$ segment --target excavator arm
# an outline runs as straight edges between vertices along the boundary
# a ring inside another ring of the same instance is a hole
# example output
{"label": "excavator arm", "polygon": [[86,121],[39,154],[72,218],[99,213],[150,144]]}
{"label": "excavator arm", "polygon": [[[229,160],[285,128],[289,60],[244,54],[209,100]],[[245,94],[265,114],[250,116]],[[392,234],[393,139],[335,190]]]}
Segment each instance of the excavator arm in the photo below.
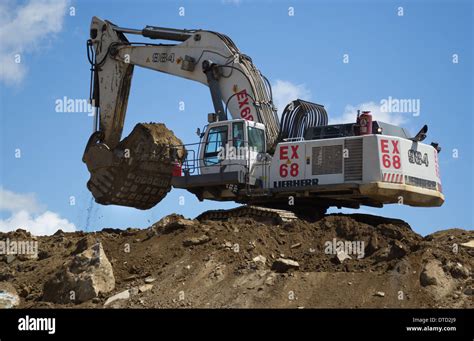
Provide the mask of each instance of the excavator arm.
{"label": "excavator arm", "polygon": [[[121,140],[134,66],[138,66],[199,82],[209,87],[215,111],[215,120],[226,120],[229,112],[232,117],[260,122],[265,125],[267,146],[269,150],[275,145],[279,134],[279,123],[276,109],[273,105],[270,85],[253,64],[250,58],[239,51],[231,39],[219,33],[201,30],[180,30],[147,26],[142,30],[122,28],[93,16],[88,44],[88,53],[92,74],[91,98],[95,111],[94,131],[87,144],[83,158],[91,175],[87,185],[98,203],[111,204],[147,209],[152,207],[162,200],[171,187],[172,168],[185,157],[185,151],[181,141],[162,124],[137,124],[130,135]],[[130,42],[124,34],[140,35],[146,38],[173,41],[173,44],[147,44]]]}
{"label": "excavator arm", "polygon": [[[279,121],[273,104],[270,85],[253,64],[250,58],[240,52],[231,39],[219,33],[201,30],[179,30],[147,26],[144,30],[121,28],[107,21],[94,17],[91,25],[89,46],[92,50],[94,73],[93,101],[98,111],[98,131],[102,132],[101,141],[111,148],[115,148],[120,141],[126,113],[134,65],[195,81],[209,86],[216,116],[220,120],[226,120],[228,112],[234,118],[242,118],[265,124],[267,144],[270,148],[275,144],[279,131]],[[132,43],[127,40],[124,33],[139,35],[149,38],[179,42],[175,44],[142,44]]]}

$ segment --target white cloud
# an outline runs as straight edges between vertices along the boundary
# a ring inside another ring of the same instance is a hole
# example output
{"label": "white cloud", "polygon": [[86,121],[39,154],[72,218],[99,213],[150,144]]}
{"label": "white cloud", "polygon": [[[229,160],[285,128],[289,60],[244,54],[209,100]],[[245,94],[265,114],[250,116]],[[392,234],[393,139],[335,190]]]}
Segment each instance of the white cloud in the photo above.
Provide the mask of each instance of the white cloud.
{"label": "white cloud", "polygon": [[394,113],[386,112],[381,110],[381,105],[372,101],[370,102],[366,102],[355,106],[351,105],[346,105],[344,112],[341,116],[333,117],[329,116],[329,123],[332,124],[345,123],[356,122],[357,110],[366,111],[371,111],[374,120],[376,120],[391,124],[397,125],[401,125],[407,122],[407,115],[402,114],[398,113]]}
{"label": "white cloud", "polygon": [[288,81],[281,80],[277,80],[272,86],[272,91],[274,104],[278,109],[279,116],[282,113],[286,105],[292,101],[297,99],[310,100],[311,96],[311,92],[306,86],[305,84],[294,84]]}
{"label": "white cloud", "polygon": [[58,214],[45,209],[36,199],[35,194],[19,194],[4,189],[0,187],[0,211],[7,211],[11,213],[10,217],[4,219],[0,219],[0,232],[4,232],[13,231],[19,228],[24,229],[30,232],[34,235],[50,235],[54,233],[59,229],[67,232],[76,231],[75,225],[66,219],[60,217]]}
{"label": "white cloud", "polygon": [[0,211],[6,210],[4,211],[16,212],[22,210],[26,210],[30,212],[36,213],[45,209],[38,202],[34,194],[35,193],[22,194],[18,194],[0,187]]}
{"label": "white cloud", "polygon": [[[31,0],[22,5],[7,0],[0,3],[0,79],[7,84],[17,84],[21,82],[25,76],[27,71],[24,54],[33,52],[48,42],[52,34],[59,33],[62,29],[64,16],[66,13],[67,0]],[[19,64],[17,58],[18,54],[21,58]]]}

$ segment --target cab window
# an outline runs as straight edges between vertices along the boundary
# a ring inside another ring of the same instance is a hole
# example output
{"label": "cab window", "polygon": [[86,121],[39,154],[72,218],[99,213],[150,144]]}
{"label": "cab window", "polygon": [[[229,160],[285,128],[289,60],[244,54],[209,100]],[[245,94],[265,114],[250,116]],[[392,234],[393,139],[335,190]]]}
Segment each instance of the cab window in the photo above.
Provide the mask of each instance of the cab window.
{"label": "cab window", "polygon": [[240,148],[244,147],[244,131],[243,122],[235,122],[237,123],[233,123],[233,146],[236,148]]}
{"label": "cab window", "polygon": [[256,128],[249,126],[248,129],[248,138],[249,148],[259,153],[261,153],[265,152],[265,137],[264,130]]}
{"label": "cab window", "polygon": [[204,163],[206,166],[218,164],[220,161],[218,155],[221,150],[226,147],[227,142],[228,130],[227,125],[223,126],[212,127],[209,131],[205,147],[204,158]]}

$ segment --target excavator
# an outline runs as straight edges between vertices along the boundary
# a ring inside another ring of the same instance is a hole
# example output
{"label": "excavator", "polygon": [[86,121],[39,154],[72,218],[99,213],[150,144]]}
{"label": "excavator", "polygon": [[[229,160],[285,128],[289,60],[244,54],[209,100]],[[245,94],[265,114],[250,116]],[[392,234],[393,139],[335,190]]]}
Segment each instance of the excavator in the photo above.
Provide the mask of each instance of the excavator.
{"label": "excavator", "polygon": [[[94,128],[84,151],[83,160],[91,175],[87,185],[97,202],[104,205],[120,205],[147,210],[159,203],[173,187],[188,190],[200,200],[231,201],[244,205],[230,210],[215,210],[204,213],[206,218],[225,219],[232,216],[277,216],[284,220],[296,217],[318,218],[331,206],[357,208],[362,205],[377,207],[393,203],[422,207],[440,207],[444,201],[439,170],[438,155],[441,149],[437,143],[423,144],[428,128],[426,124],[414,137],[404,128],[372,119],[371,111],[359,111],[353,122],[329,125],[325,106],[296,98],[286,106],[280,118],[274,105],[270,83],[255,66],[251,58],[241,52],[228,36],[214,31],[178,29],[147,26],[143,29],[124,28],[93,16],[87,48],[91,71],[90,99],[94,107]],[[163,123],[138,123],[127,137],[121,140],[133,72],[135,65],[198,82],[209,87],[214,112],[207,115],[207,125],[197,131],[199,142],[184,144]],[[146,43],[128,41],[127,35],[149,38]]]}

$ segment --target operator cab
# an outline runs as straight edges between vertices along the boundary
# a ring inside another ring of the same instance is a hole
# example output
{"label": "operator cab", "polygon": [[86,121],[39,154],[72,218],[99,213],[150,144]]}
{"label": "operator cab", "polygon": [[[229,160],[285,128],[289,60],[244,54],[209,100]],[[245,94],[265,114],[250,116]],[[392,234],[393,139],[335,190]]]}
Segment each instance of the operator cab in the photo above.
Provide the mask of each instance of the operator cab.
{"label": "operator cab", "polygon": [[247,172],[257,160],[258,155],[266,152],[265,127],[263,124],[243,119],[232,120],[213,122],[209,124],[201,140],[199,155],[200,173],[205,174],[236,171],[242,171]]}

